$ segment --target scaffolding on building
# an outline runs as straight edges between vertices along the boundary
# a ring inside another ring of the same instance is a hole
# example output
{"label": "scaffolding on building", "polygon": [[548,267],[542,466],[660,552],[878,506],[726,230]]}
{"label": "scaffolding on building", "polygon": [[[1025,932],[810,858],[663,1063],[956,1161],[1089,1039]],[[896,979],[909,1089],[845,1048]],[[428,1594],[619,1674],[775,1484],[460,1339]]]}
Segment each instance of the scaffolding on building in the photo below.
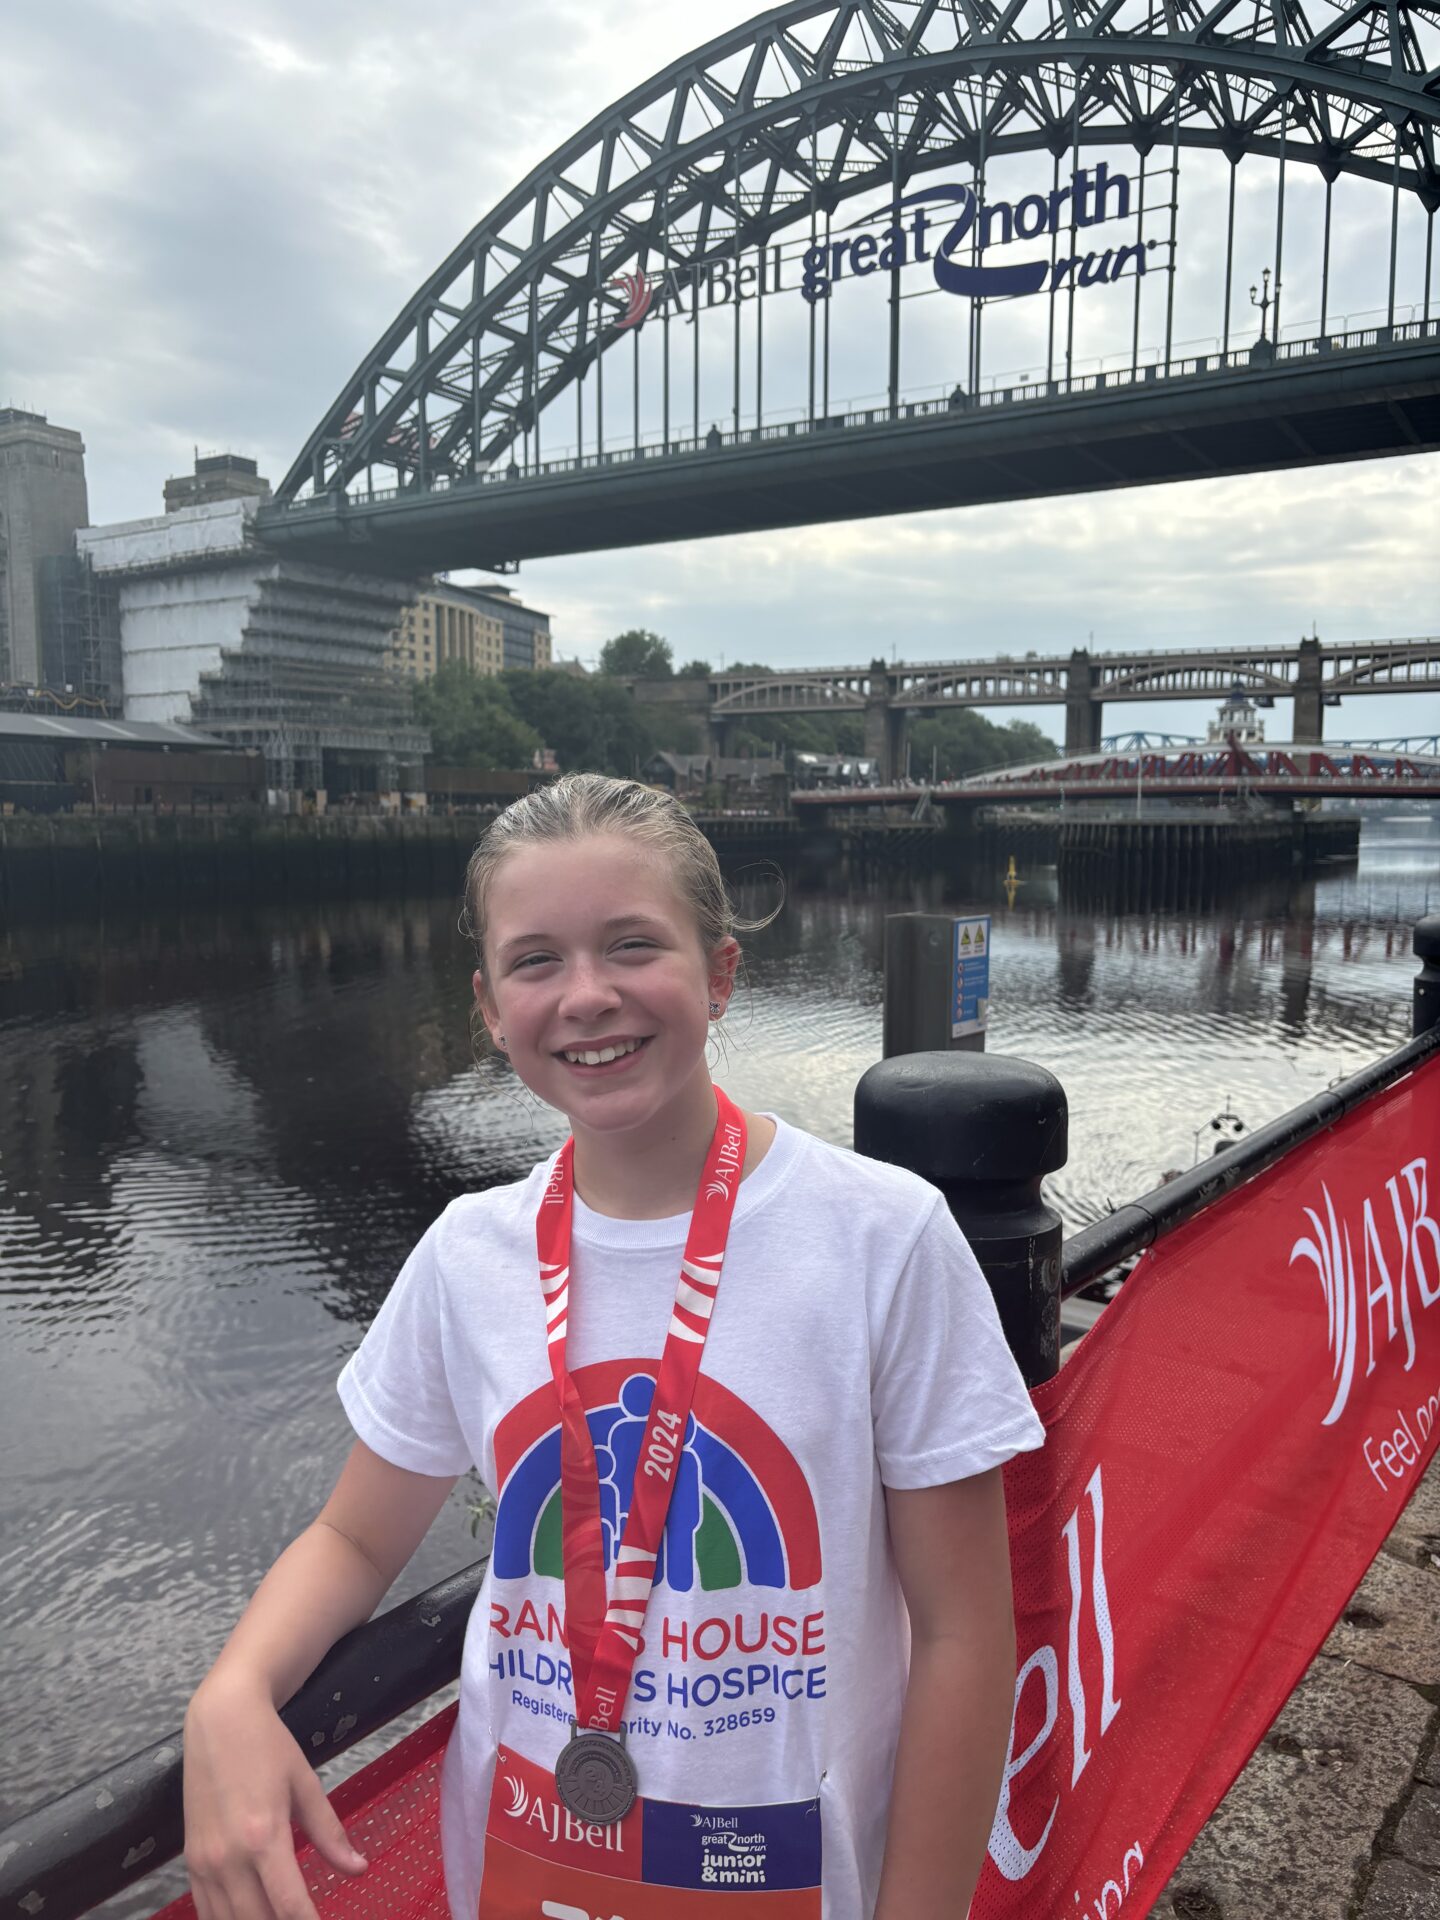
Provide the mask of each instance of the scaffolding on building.
{"label": "scaffolding on building", "polygon": [[8,604],[9,600],[8,574],[9,568],[9,547],[4,515],[0,513],[0,690],[6,688],[10,680],[10,644]]}
{"label": "scaffolding on building", "polygon": [[219,669],[203,672],[191,703],[192,724],[235,744],[258,748],[265,754],[268,785],[280,791],[378,792],[419,786],[430,737],[415,719],[410,685],[386,669],[387,641],[408,593],[407,585],[276,561],[261,573],[239,646],[223,649]]}
{"label": "scaffolding on building", "polygon": [[41,646],[41,691],[63,706],[67,697],[91,710],[97,705],[118,715],[122,706],[122,663],[118,587],[114,580],[98,575],[84,556],[70,555],[43,556],[37,564]]}

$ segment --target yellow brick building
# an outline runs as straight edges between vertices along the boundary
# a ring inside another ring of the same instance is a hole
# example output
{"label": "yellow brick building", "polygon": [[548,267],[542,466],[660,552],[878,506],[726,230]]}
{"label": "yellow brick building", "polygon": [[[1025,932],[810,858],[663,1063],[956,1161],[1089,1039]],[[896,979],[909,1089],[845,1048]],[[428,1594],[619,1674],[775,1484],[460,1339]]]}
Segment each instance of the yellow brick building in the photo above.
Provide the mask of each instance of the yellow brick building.
{"label": "yellow brick building", "polygon": [[478,597],[439,582],[404,610],[400,627],[393,633],[386,663],[411,678],[430,678],[441,666],[457,660],[479,674],[499,673],[504,665],[504,626],[497,614],[476,603]]}

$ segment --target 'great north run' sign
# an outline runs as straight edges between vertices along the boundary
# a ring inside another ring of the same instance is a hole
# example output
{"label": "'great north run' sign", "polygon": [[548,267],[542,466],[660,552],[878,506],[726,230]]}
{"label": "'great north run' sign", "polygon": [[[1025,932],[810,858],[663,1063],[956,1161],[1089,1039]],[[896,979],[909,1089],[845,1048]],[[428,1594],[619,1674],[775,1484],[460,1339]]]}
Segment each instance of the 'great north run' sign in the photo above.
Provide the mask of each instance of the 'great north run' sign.
{"label": "'great north run' sign", "polygon": [[[753,259],[717,260],[656,275],[626,274],[608,284],[624,298],[624,310],[614,319],[618,331],[636,328],[648,317],[671,312],[693,325],[701,311],[766,294],[798,290],[809,304],[829,299],[838,282],[928,263],[940,290],[964,297],[1010,297],[1113,282],[1127,273],[1144,274],[1154,239],[1098,250],[1084,246],[1079,234],[1104,222],[1131,218],[1131,182],[1127,174],[1112,174],[1102,160],[1095,168],[1074,171],[1070,184],[1010,201],[980,201],[973,183],[939,185],[906,195],[856,221],[840,236],[802,251],[798,287],[785,281],[786,261],[780,244],[759,249]],[[1005,264],[988,264],[986,250],[1028,241],[1052,240],[1075,233],[1072,250]]]}

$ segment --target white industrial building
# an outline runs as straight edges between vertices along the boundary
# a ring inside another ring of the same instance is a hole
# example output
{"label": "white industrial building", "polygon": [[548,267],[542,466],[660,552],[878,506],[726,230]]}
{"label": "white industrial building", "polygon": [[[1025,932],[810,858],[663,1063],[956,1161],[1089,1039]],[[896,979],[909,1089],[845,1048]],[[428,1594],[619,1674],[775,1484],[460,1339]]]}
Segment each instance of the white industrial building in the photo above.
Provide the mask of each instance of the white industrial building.
{"label": "white industrial building", "polygon": [[278,790],[324,789],[333,795],[420,785],[417,771],[429,738],[414,722],[408,690],[386,671],[386,650],[415,584],[278,557],[257,542],[254,526],[258,498],[227,498],[142,520],[84,529],[75,535],[78,553],[99,580],[115,583],[126,719],[196,725],[212,735],[265,752],[269,784]]}

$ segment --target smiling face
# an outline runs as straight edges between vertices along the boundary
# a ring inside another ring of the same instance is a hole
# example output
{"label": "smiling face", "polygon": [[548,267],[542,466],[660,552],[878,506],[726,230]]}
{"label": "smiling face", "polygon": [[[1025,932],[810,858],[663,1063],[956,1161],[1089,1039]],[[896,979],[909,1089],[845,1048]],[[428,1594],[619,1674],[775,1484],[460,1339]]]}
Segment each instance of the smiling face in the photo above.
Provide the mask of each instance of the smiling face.
{"label": "smiling face", "polygon": [[475,974],[475,992],[493,1039],[505,1036],[505,1050],[520,1077],[536,1095],[565,1113],[577,1131],[625,1131],[677,1119],[689,1103],[710,1097],[705,1048],[712,1000],[723,1009],[729,999],[740,948],[732,938],[706,953],[693,912],[662,855],[610,834],[524,845],[505,858],[490,878],[485,901],[484,969]]}

